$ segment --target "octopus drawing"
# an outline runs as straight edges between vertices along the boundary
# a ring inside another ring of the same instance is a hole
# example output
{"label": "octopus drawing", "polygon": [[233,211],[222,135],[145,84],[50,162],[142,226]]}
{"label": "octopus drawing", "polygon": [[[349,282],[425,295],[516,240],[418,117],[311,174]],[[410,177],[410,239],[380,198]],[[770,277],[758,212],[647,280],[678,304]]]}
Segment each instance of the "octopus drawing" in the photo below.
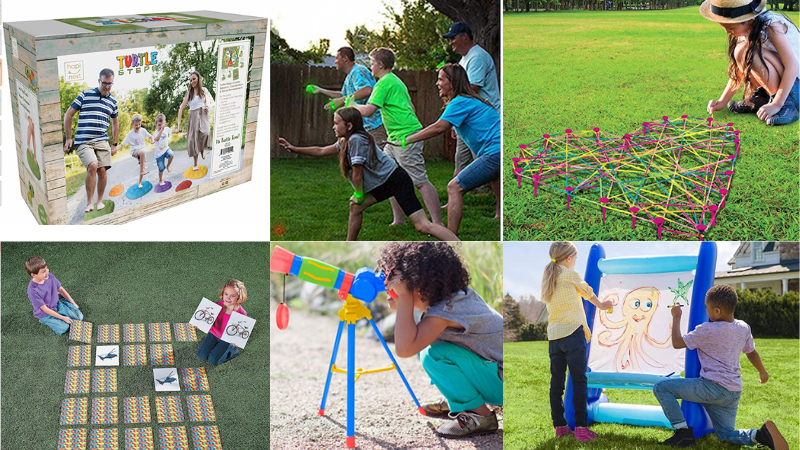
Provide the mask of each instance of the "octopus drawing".
{"label": "octopus drawing", "polygon": [[[622,306],[623,319],[616,322],[608,318],[609,311],[599,311],[599,320],[606,329],[598,335],[598,342],[601,346],[608,347],[619,346],[615,357],[614,365],[617,372],[640,372],[640,360],[653,368],[662,368],[666,366],[657,361],[647,353],[644,345],[646,341],[652,347],[664,349],[671,346],[671,333],[663,343],[655,339],[649,335],[649,328],[659,302],[660,294],[658,289],[654,287],[639,287],[628,292],[623,299]],[[606,296],[603,301],[610,300],[615,307],[619,302],[619,296],[615,293]],[[612,330],[622,329],[621,335],[612,339]],[[670,323],[670,333],[672,327]]]}

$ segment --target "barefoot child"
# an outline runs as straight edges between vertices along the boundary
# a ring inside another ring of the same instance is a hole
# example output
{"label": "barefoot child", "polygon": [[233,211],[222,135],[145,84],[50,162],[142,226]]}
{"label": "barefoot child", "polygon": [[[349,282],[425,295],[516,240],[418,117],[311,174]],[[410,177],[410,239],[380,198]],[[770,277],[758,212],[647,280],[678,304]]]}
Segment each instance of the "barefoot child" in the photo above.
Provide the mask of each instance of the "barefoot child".
{"label": "barefoot child", "polygon": [[680,329],[682,310],[676,307],[671,308],[673,318],[672,331],[672,343],[674,348],[696,349],[701,366],[700,378],[672,378],[661,380],[654,385],[653,392],[662,407],[667,418],[675,429],[673,436],[660,444],[678,447],[689,447],[695,444],[693,430],[688,426],[677,400],[679,398],[701,404],[709,416],[719,440],[741,445],[764,445],[773,450],[788,450],[788,444],[772,421],[768,421],[759,429],[734,429],[735,421],[743,387],[739,359],[740,353],[745,353],[751,364],[758,370],[761,383],[767,383],[769,376],[754,345],[749,325],[734,318],[734,311],[739,299],[733,287],[726,285],[716,285],[707,291],[705,303],[709,321],[699,325],[690,333],[682,335]]}
{"label": "barefoot child", "polygon": [[[800,102],[800,81],[798,77],[800,54],[800,29],[785,16],[766,9],[766,0],[705,0],[700,7],[700,13],[707,19],[718,23],[727,31],[729,61],[727,85],[719,99],[710,101],[707,108],[709,113],[722,110],[726,105],[733,113],[754,113],[768,125],[785,125],[797,121]],[[744,101],[728,102],[740,86],[744,86]]]}
{"label": "barefoot child", "polygon": [[153,136],[153,139],[155,143],[155,151],[154,153],[159,171],[159,185],[164,185],[163,176],[163,172],[166,168],[167,172],[171,172],[170,168],[174,155],[173,151],[169,147],[169,138],[172,133],[171,129],[166,126],[165,116],[163,113],[159,113],[156,117],[156,131]]}
{"label": "barefoot child", "polygon": [[[393,242],[383,247],[377,265],[386,275],[385,283],[387,290],[394,290],[397,295],[396,301],[389,298],[389,306],[396,311],[395,340],[397,355],[402,358],[411,357],[419,353],[423,368],[446,399],[423,405],[426,415],[447,415],[454,420],[448,421],[437,428],[436,432],[443,437],[462,438],[495,432],[499,428],[496,414],[486,405],[503,405],[503,381],[502,376],[503,354],[502,342],[503,322],[502,316],[488,305],[473,289],[469,288],[470,276],[461,258],[450,244],[439,242]],[[414,319],[414,309],[424,312],[418,325]]]}
{"label": "barefoot child", "polygon": [[32,256],[26,261],[25,266],[26,272],[32,277],[27,289],[28,297],[33,307],[33,315],[43,324],[49,326],[57,335],[62,335],[68,331],[73,320],[83,320],[83,315],[76,303],[54,275],[50,274],[47,264],[43,258],[36,256]]}
{"label": "barefoot child", "polygon": [[364,210],[390,197],[396,200],[419,232],[431,235],[441,240],[458,240],[457,236],[442,225],[430,223],[415,193],[411,178],[401,166],[379,149],[371,135],[364,129],[362,116],[355,108],[350,107],[335,110],[333,129],[338,139],[336,143],[323,147],[296,147],[283,138],[279,138],[279,144],[290,151],[312,156],[323,157],[339,154],[341,174],[350,181],[354,189],[350,202],[350,215],[347,236],[347,240],[356,240],[361,229]]}
{"label": "barefoot child", "polygon": [[153,138],[149,132],[141,126],[142,122],[142,116],[137,113],[131,118],[133,128],[126,136],[120,146],[124,146],[125,144],[129,144],[131,149],[130,152],[131,156],[138,158],[140,169],[138,187],[142,189],[142,184],[143,176],[147,174],[145,170],[145,163],[146,159],[145,152],[145,148],[146,138]]}
{"label": "barefoot child", "polygon": [[574,437],[580,441],[591,441],[599,437],[587,427],[587,361],[586,344],[591,338],[581,298],[586,299],[603,311],[613,307],[610,301],[599,301],[591,288],[574,269],[577,257],[577,248],[570,242],[553,242],[549,249],[550,262],[546,265],[542,281],[542,299],[545,303],[549,314],[548,333],[551,377],[550,386],[550,397],[551,417],[557,438],[573,434],[564,415],[563,397],[568,367],[573,383],[573,404],[575,412],[575,424]]}
{"label": "barefoot child", "polygon": [[239,355],[240,351],[235,345],[222,341],[221,338],[233,312],[247,315],[245,310],[240,305],[247,300],[247,291],[244,284],[238,280],[232,279],[227,281],[219,294],[220,300],[217,304],[223,307],[220,313],[209,331],[207,336],[198,350],[198,357],[203,360],[207,361],[213,365],[217,365],[228,361]]}

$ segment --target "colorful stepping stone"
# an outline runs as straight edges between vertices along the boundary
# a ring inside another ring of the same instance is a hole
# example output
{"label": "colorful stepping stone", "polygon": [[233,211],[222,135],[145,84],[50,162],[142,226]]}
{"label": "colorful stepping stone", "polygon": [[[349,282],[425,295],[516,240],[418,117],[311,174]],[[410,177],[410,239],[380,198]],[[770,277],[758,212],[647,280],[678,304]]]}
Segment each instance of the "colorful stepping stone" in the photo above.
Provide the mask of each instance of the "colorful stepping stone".
{"label": "colorful stepping stone", "polygon": [[158,364],[166,365],[170,365],[174,364],[174,358],[173,349],[171,344],[154,344],[150,346],[150,363],[154,365],[160,365]]}
{"label": "colorful stepping stone", "polygon": [[212,400],[210,395],[191,395],[187,397],[188,414],[190,421],[216,421]]}
{"label": "colorful stepping stone", "polygon": [[142,344],[138,345],[126,345],[122,347],[123,355],[123,365],[128,366],[145,365],[147,364],[146,349],[146,345]]}
{"label": "colorful stepping stone", "polygon": [[194,326],[188,323],[173,323],[175,338],[176,341],[197,341],[197,339]]}
{"label": "colorful stepping stone", "polygon": [[59,436],[57,450],[85,450],[86,447],[87,429],[61,429],[59,432]]}
{"label": "colorful stepping stone", "polygon": [[109,325],[98,325],[98,336],[97,343],[119,343],[119,324],[111,324]]}
{"label": "colorful stepping stone", "polygon": [[89,393],[90,385],[90,370],[76,370],[72,371],[67,371],[64,392],[66,394],[76,394]]}
{"label": "colorful stepping stone", "polygon": [[169,323],[151,323],[148,325],[149,329],[149,333],[150,341],[172,341]]}
{"label": "colorful stepping stone", "polygon": [[145,328],[144,324],[123,324],[123,342],[145,342],[146,339],[145,334]]}
{"label": "colorful stepping stone", "polygon": [[72,325],[71,323],[68,339],[83,342],[91,345],[92,335],[92,323],[87,322],[78,320],[73,320]]}
{"label": "colorful stepping stone", "polygon": [[210,450],[212,449],[217,450],[222,449],[220,435],[217,426],[194,426],[191,430],[195,450]]}
{"label": "colorful stepping stone", "polygon": [[86,424],[88,417],[88,398],[84,397],[82,398],[68,398],[62,400],[60,420],[60,425],[81,424]]}
{"label": "colorful stepping stone", "polygon": [[125,397],[123,400],[123,414],[125,423],[147,423],[151,422],[151,418],[149,397]]}
{"label": "colorful stepping stone", "polygon": [[95,369],[92,378],[92,393],[98,393],[117,392],[117,380],[116,369],[112,368],[107,369]]}
{"label": "colorful stepping stone", "polygon": [[91,366],[91,361],[92,345],[82,345],[80,346],[70,346],[68,350],[68,355],[67,366],[70,367],[87,366]]}
{"label": "colorful stepping stone", "polygon": [[199,368],[182,368],[181,371],[183,378],[185,389],[187,391],[206,391],[210,390],[205,368],[201,367]]}
{"label": "colorful stepping stone", "polygon": [[93,450],[97,449],[100,450],[118,450],[118,429],[114,428],[104,428],[100,429],[92,429],[90,433],[90,449]]}
{"label": "colorful stepping stone", "polygon": [[114,202],[110,200],[106,199],[102,201],[104,208],[98,210],[96,206],[93,210],[89,212],[84,214],[84,221],[88,221],[102,216],[108,215],[114,212],[115,206]]}
{"label": "colorful stepping stone", "polygon": [[190,180],[183,180],[176,188],[176,192],[179,192],[183,190],[187,189],[192,186],[192,181]]}
{"label": "colorful stepping stone", "polygon": [[160,183],[156,185],[154,191],[157,193],[161,193],[169,191],[172,187],[172,185],[170,181],[165,181],[163,186]]}
{"label": "colorful stepping stone", "polygon": [[184,417],[180,399],[180,396],[166,396],[164,397],[155,397],[156,408],[157,412],[157,418],[159,423],[180,422],[184,421]]}
{"label": "colorful stepping stone", "polygon": [[134,200],[142,197],[148,193],[153,188],[153,184],[148,181],[142,181],[142,188],[138,188],[138,184],[134,184],[127,189],[126,194],[129,199]]}
{"label": "colorful stepping stone", "polygon": [[191,166],[183,173],[184,177],[188,179],[200,179],[204,177],[208,172],[208,168],[203,165],[198,165],[198,170],[193,170],[193,167]]}
{"label": "colorful stepping stone", "polygon": [[121,195],[124,191],[124,186],[121,184],[119,184],[115,186],[109,191],[109,196],[114,197]]}
{"label": "colorful stepping stone", "polygon": [[161,450],[189,450],[189,446],[185,427],[172,427],[168,428],[159,428],[159,442]]}
{"label": "colorful stepping stone", "polygon": [[91,424],[113,424],[118,423],[118,418],[117,397],[95,397],[92,399],[91,418]]}
{"label": "colorful stepping stone", "polygon": [[125,439],[124,450],[154,450],[153,437],[152,428],[127,428],[125,431]]}

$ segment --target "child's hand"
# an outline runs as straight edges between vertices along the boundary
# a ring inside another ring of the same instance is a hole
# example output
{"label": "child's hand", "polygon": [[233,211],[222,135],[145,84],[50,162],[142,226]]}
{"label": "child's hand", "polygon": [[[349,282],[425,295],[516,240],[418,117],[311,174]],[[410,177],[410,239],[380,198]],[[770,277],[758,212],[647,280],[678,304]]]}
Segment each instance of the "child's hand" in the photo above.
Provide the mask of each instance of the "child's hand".
{"label": "child's hand", "polygon": [[393,311],[397,311],[397,301],[390,296],[387,296],[387,301],[391,310]]}
{"label": "child's hand", "polygon": [[73,321],[70,317],[64,316],[63,315],[61,319],[68,324],[73,324]]}
{"label": "child's hand", "polygon": [[714,111],[720,111],[724,109],[726,105],[722,102],[718,100],[710,100],[707,107],[707,112],[712,115]]}
{"label": "child's hand", "polygon": [[604,311],[609,309],[613,307],[615,305],[609,300],[605,300],[600,303],[599,308]]}
{"label": "child's hand", "polygon": [[770,117],[778,113],[782,107],[771,103],[770,103],[761,107],[757,112],[757,116],[760,120],[765,121]]}
{"label": "child's hand", "polygon": [[316,94],[320,93],[320,89],[318,86],[314,85],[308,85],[308,88],[310,88],[310,92],[314,94]]}
{"label": "child's hand", "polygon": [[759,375],[760,383],[763,384],[767,382],[769,378],[769,375],[767,371],[765,370],[761,372],[759,372]]}
{"label": "child's hand", "polygon": [[294,146],[287,140],[285,138],[279,137],[279,141],[278,142],[280,146],[291,152],[292,151]]}
{"label": "child's hand", "polygon": [[671,313],[673,318],[681,318],[682,314],[682,308],[678,305],[673,305],[671,309]]}

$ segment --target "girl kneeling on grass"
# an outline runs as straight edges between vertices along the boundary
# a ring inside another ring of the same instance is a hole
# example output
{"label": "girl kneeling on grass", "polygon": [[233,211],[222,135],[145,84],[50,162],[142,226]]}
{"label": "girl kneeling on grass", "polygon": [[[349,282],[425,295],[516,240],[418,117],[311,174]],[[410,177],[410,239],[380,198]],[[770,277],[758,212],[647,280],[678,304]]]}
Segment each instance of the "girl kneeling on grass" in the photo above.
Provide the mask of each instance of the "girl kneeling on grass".
{"label": "girl kneeling on grass", "polygon": [[229,279],[225,284],[219,294],[220,301],[216,303],[222,307],[222,308],[207,336],[200,346],[197,353],[199,358],[207,361],[213,365],[217,365],[228,361],[238,356],[240,352],[236,345],[223,341],[222,336],[233,312],[245,315],[248,313],[240,306],[247,300],[247,291],[243,282],[233,279]]}
{"label": "girl kneeling on grass", "polygon": [[496,218],[500,217],[500,166],[501,162],[500,145],[500,115],[489,102],[481,97],[472,90],[465,69],[458,64],[446,64],[439,70],[437,83],[439,94],[445,104],[444,112],[438,121],[407,137],[403,143],[390,143],[397,146],[409,144],[431,138],[453,128],[475,154],[477,158],[459,173],[448,184],[448,228],[454,233],[458,232],[463,213],[463,198],[465,193],[489,182],[496,199]]}
{"label": "girl kneeling on grass", "polygon": [[[766,9],[766,0],[705,0],[700,7],[700,12],[706,19],[719,23],[728,33],[729,81],[720,98],[709,102],[707,109],[710,113],[724,109],[726,104],[729,110],[735,113],[754,113],[768,125],[785,125],[797,121],[800,102],[800,81],[798,77],[800,54],[800,29],[785,16]],[[743,101],[728,102],[741,85],[745,85]]]}
{"label": "girl kneeling on grass", "polygon": [[[602,310],[607,310],[612,307],[611,301],[600,302],[591,288],[574,269],[577,257],[577,248],[570,242],[552,242],[549,252],[550,261],[545,268],[542,283],[542,299],[546,304],[549,315],[548,333],[551,377],[550,388],[551,416],[557,437],[573,434],[578,441],[591,441],[599,437],[587,427],[587,361],[586,344],[591,338],[581,298],[585,298]],[[562,398],[565,387],[567,367],[573,382],[573,403],[575,414],[575,428],[574,433],[567,425]]]}
{"label": "girl kneeling on grass", "polygon": [[279,138],[279,144],[290,151],[310,156],[323,157],[339,154],[341,173],[353,186],[354,192],[350,199],[350,213],[347,240],[356,240],[361,229],[364,210],[381,201],[394,197],[419,232],[431,235],[441,240],[459,240],[456,235],[443,226],[431,223],[416,196],[413,183],[407,172],[381,150],[364,128],[363,119],[359,111],[351,107],[339,109],[335,112],[333,129],[338,139],[336,143],[323,147],[296,147],[283,138]]}

